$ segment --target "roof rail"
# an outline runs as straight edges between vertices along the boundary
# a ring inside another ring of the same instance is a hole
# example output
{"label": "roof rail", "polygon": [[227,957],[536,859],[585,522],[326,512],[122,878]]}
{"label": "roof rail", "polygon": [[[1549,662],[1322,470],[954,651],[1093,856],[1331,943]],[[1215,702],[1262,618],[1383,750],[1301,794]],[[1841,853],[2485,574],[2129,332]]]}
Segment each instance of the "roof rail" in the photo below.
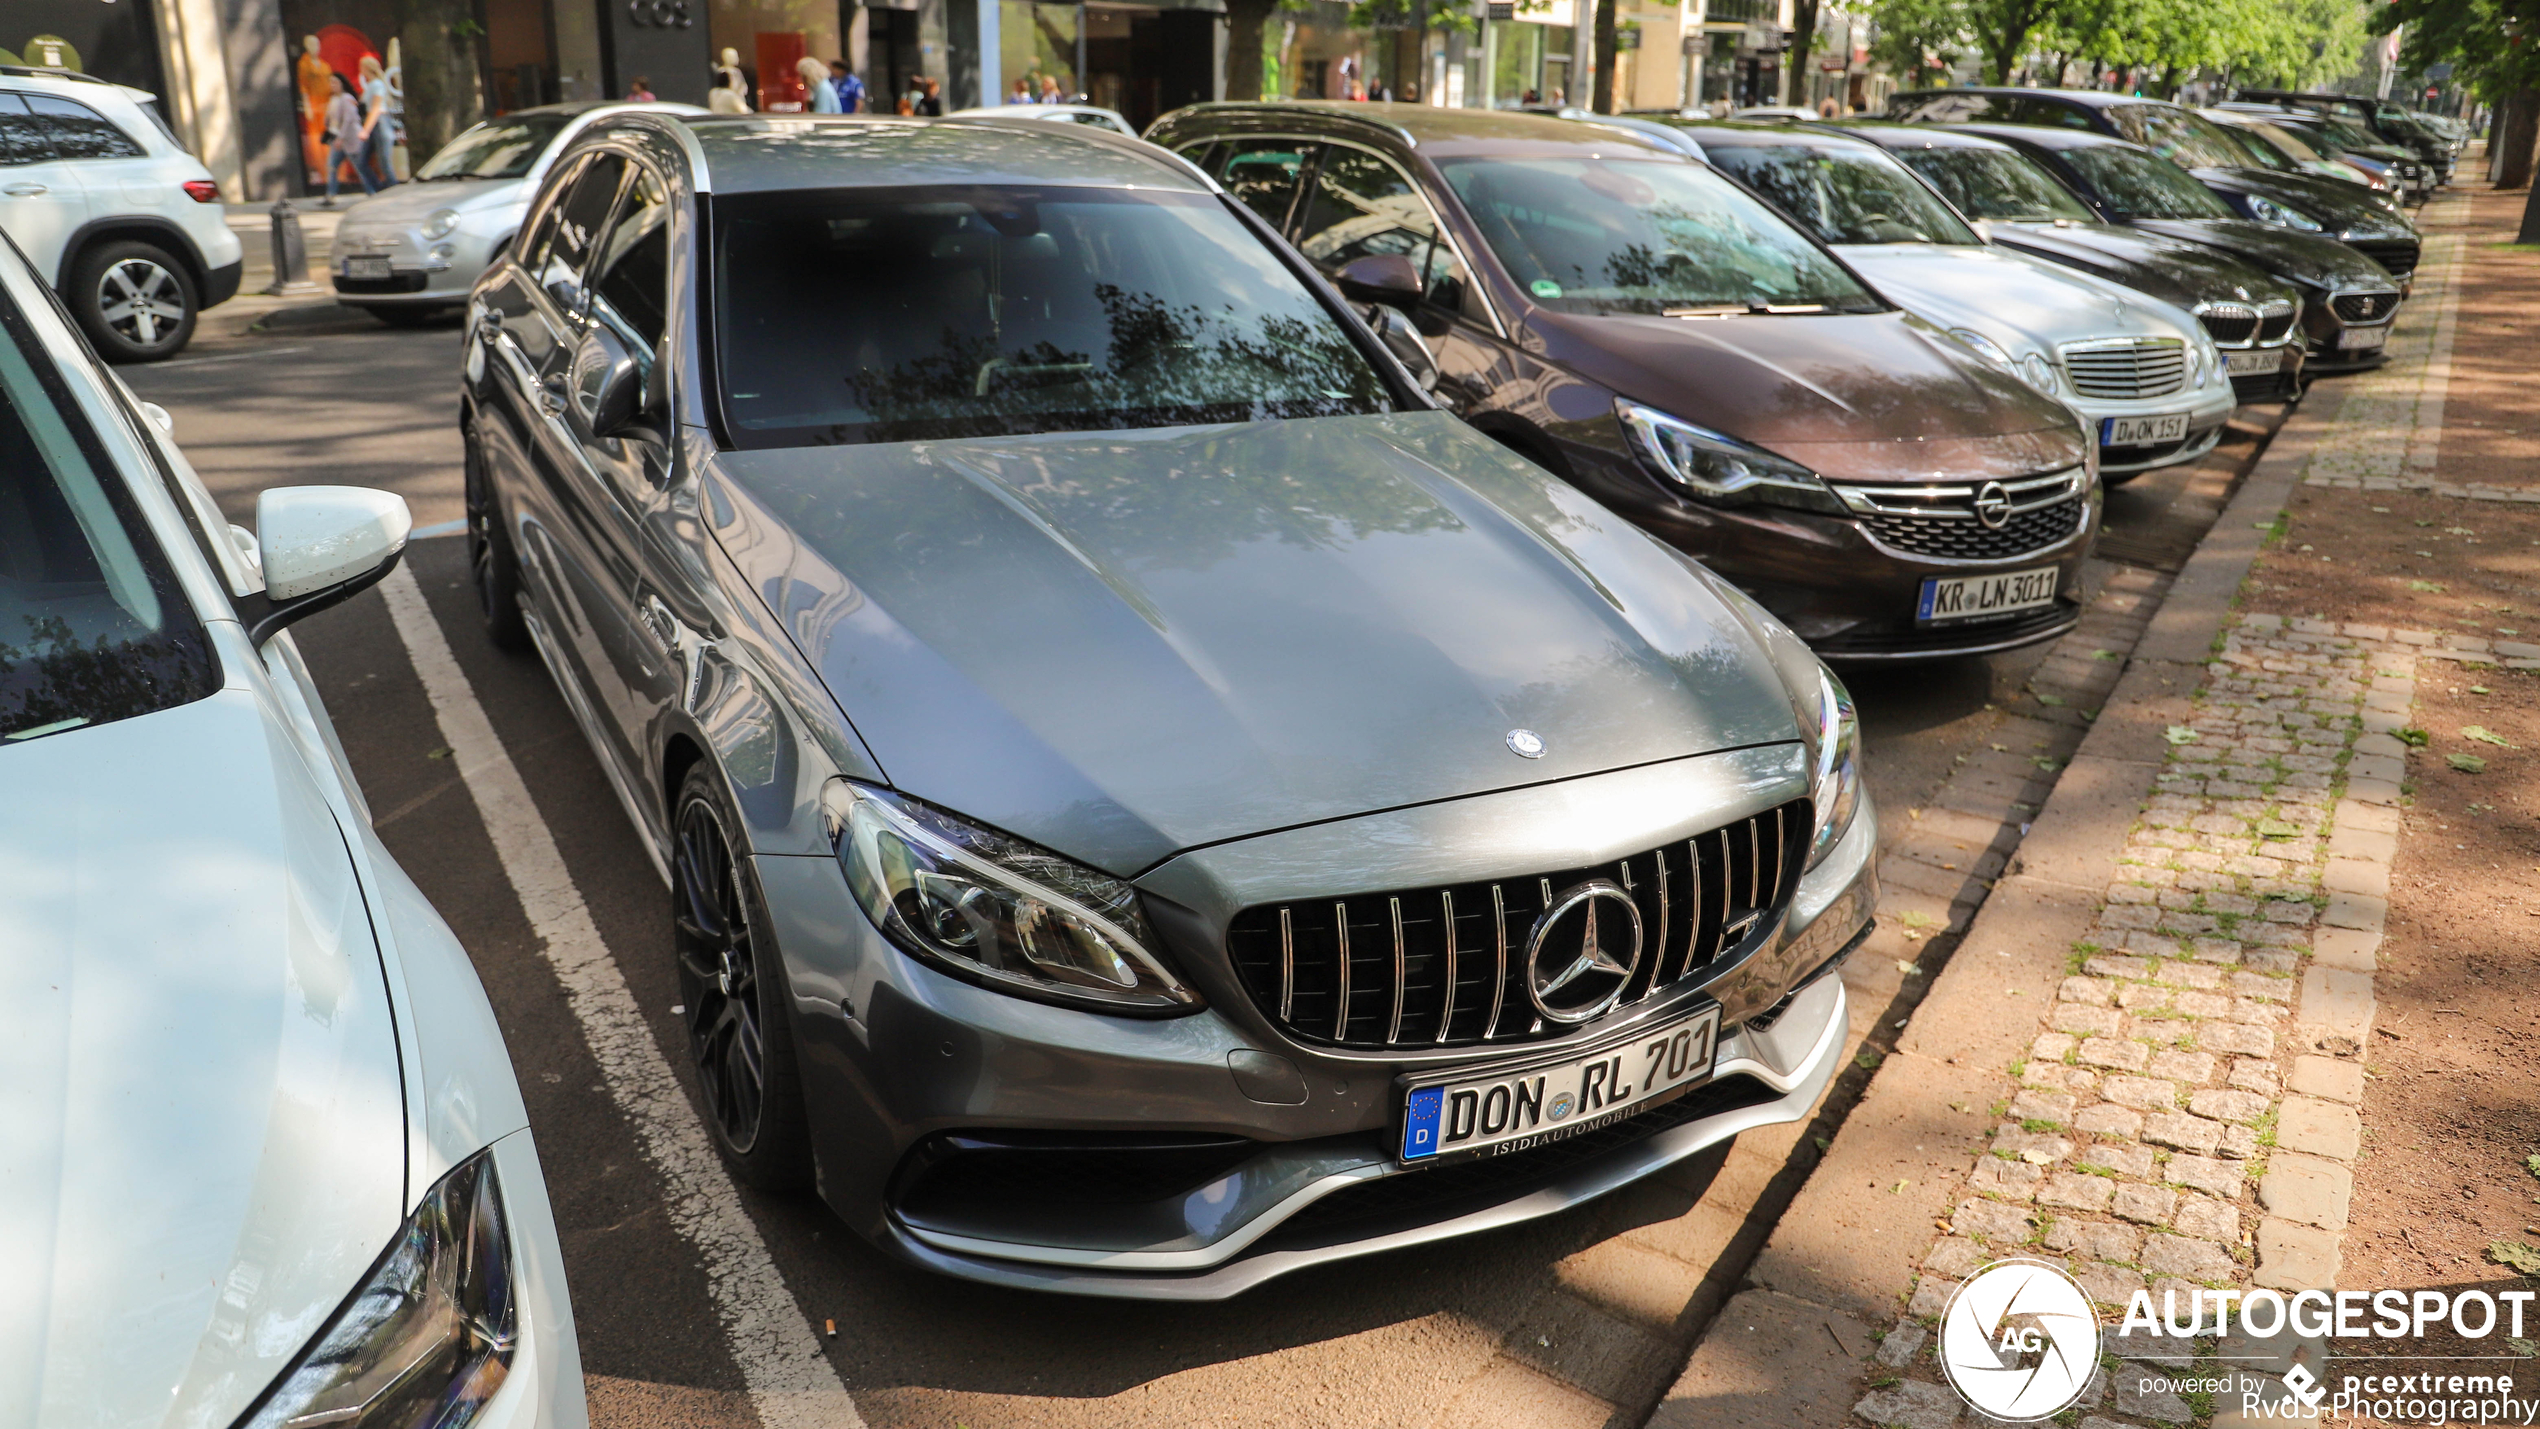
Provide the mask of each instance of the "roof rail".
{"label": "roof rail", "polygon": [[112,81],[78,71],[34,66],[0,64],[0,74],[29,77],[44,77],[119,87]]}

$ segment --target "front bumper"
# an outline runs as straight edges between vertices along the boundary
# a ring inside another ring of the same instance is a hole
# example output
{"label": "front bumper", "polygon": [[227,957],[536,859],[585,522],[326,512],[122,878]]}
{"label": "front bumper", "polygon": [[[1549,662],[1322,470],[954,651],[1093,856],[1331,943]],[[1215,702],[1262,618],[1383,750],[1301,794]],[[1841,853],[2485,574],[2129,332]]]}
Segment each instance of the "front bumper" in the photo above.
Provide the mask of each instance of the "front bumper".
{"label": "front bumper", "polygon": [[2109,445],[2103,441],[2100,447],[2100,469],[2103,475],[2134,474],[2197,459],[2213,448],[2239,400],[2232,385],[2209,381],[2203,386],[2165,398],[2116,403],[2076,399],[2071,405],[2090,422],[2092,431],[2105,434],[2109,418],[2155,416],[2187,410],[2186,435],[2176,440],[2151,444]]}
{"label": "front bumper", "polygon": [[[1258,1011],[1191,929],[1222,928],[1228,905],[1256,901],[1251,881],[1415,845],[1464,874],[1500,875],[1495,861],[1537,855],[1537,867],[1588,866],[1615,847],[1648,847],[1718,821],[1706,794],[1748,780],[1769,806],[1805,780],[1791,751],[1739,751],[1539,787],[1271,835],[1181,856],[1142,880],[1178,962],[1211,1001],[1205,1012],[1161,1021],[1110,1017],[1022,1001],[947,978],[896,951],[870,927],[832,859],[762,856],[757,862],[790,986],[823,1199],[856,1230],[907,1261],[995,1284],[1126,1298],[1220,1300],[1292,1269],[1460,1235],[1555,1212],[1626,1184],[1752,1126],[1803,1117],[1840,1065],[1847,1017],[1837,964],[1868,928],[1875,901],[1876,812],[1868,803],[1824,862],[1800,880],[1778,931],[1751,955],[1611,1014],[1578,1035],[1577,1046],[1650,1028],[1715,999],[1724,1016],[1717,1076],[1704,1087],[1594,1132],[1495,1159],[1406,1169],[1393,1158],[1402,1074],[1533,1059],[1557,1044],[1535,1041],[1481,1049],[1356,1051],[1300,1045]],[[964,1181],[960,1196],[934,1195],[928,1176],[948,1143],[1065,1150],[1064,1172]],[[1181,1183],[1160,1183],[1144,1158],[1160,1145],[1217,1159]],[[1285,1085],[1245,1075],[1264,1060],[1287,1069]],[[1390,870],[1404,882],[1430,881],[1444,865]],[[1582,852],[1582,826],[1602,839]]]}
{"label": "front bumper", "polygon": [[[381,233],[339,231],[327,266],[339,302],[358,307],[397,306],[441,307],[461,305],[504,241],[459,230],[439,240],[425,240],[418,229]],[[355,255],[388,257],[391,271],[387,278],[347,278],[345,260]],[[451,250],[446,258],[429,258],[436,245]]]}

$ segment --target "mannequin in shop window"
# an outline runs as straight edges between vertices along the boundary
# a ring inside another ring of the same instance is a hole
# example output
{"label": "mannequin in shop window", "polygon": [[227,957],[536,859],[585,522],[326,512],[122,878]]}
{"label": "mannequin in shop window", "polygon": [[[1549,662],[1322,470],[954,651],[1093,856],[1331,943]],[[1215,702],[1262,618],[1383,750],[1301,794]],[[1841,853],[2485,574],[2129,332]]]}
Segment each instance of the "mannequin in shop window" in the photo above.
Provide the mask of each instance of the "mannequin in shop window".
{"label": "mannequin in shop window", "polygon": [[747,72],[742,66],[737,48],[725,47],[720,53],[716,74],[723,87],[728,89],[740,100],[742,113],[754,112],[751,102],[751,87]]}
{"label": "mannequin in shop window", "polygon": [[751,112],[746,102],[733,87],[734,77],[724,71],[718,70],[708,97],[708,109],[711,113],[727,115],[745,115]]}

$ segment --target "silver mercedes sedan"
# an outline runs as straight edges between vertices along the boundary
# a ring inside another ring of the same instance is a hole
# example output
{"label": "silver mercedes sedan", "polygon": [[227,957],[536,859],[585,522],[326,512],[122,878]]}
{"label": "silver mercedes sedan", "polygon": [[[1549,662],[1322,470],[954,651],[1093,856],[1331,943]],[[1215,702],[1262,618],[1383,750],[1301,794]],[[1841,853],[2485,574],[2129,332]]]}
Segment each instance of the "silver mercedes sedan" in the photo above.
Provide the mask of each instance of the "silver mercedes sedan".
{"label": "silver mercedes sedan", "polygon": [[544,660],[661,867],[699,1107],[735,1174],[758,1187],[811,1186],[852,1227],[907,1261],[980,1281],[1098,1295],[1218,1300],[1297,1267],[1501,1226],[1590,1200],[1760,1124],[1804,1117],[1838,1068],[1847,1026],[1839,964],[1871,924],[1875,829],[1849,696],[1797,639],[1729,585],[1432,403],[1416,337],[1372,328],[1245,208],[1170,154],[1089,127],[848,117],[627,114],[597,121],[555,165],[517,242],[472,293],[464,353],[469,540],[490,639]]}

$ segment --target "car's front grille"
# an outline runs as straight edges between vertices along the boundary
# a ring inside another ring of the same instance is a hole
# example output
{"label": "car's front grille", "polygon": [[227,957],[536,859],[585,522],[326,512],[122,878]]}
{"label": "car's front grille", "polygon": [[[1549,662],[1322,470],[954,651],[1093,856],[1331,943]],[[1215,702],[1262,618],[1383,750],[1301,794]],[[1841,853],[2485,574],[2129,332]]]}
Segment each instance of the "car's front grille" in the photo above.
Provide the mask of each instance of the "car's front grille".
{"label": "car's front grille", "polygon": [[2187,378],[2187,353],[2184,341],[2173,338],[2120,338],[2068,344],[2062,348],[2065,369],[2078,395],[2103,400],[2130,400],[2168,395],[2183,389]]}
{"label": "car's front grille", "polygon": [[2298,304],[2279,298],[2260,303],[2220,302],[2201,305],[2196,312],[2200,323],[2215,343],[2228,347],[2274,344],[2283,340],[2292,327],[2298,313]]}
{"label": "car's front grille", "polygon": [[2080,473],[2069,471],[2000,484],[2001,526],[1988,527],[1977,512],[1990,484],[1919,487],[1843,486],[1837,492],[1875,541],[1891,551],[1939,559],[1994,561],[2014,559],[2060,544],[2074,535],[2088,514]]}
{"label": "car's front grille", "polygon": [[2350,242],[2349,246],[2364,254],[2395,276],[2404,277],[2412,273],[2419,260],[2420,243],[2412,239],[2390,239],[2386,240],[2361,240]]}
{"label": "car's front grille", "polygon": [[2389,317],[2400,303],[2399,295],[2394,292],[2355,292],[2339,294],[2331,300],[2331,308],[2341,320],[2350,325],[2372,325]]}
{"label": "car's front grille", "polygon": [[427,285],[427,276],[420,272],[396,273],[384,279],[356,279],[338,275],[333,278],[333,287],[340,293],[361,295],[411,293],[423,291]]}
{"label": "car's front grille", "polygon": [[1519,878],[1251,907],[1234,917],[1226,934],[1229,957],[1257,1007],[1297,1039],[1321,1045],[1368,1049],[1515,1044],[1557,1037],[1580,1029],[1541,1018],[1529,992],[1528,942],[1538,917],[1577,884],[1597,878],[1621,885],[1638,909],[1642,933],[1641,954],[1615,1000],[1618,1007],[1645,998],[1770,935],[1795,885],[1799,858],[1814,825],[1810,806],[1804,798],[1726,826],[1605,865]]}

